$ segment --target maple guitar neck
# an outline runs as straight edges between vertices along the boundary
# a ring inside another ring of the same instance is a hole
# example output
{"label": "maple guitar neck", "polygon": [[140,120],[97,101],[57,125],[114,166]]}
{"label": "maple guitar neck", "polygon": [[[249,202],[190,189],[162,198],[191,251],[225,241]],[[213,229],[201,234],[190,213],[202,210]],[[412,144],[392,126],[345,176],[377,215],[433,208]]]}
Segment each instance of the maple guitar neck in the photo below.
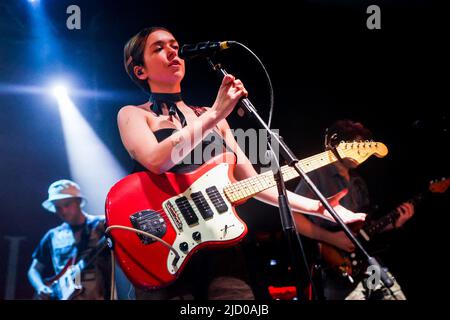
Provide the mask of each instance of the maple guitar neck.
{"label": "maple guitar neck", "polygon": [[[359,164],[365,161],[372,155],[379,157],[384,157],[388,152],[387,148],[383,143],[371,141],[359,142],[356,141],[352,142],[341,142],[335,149],[326,151],[304,159],[299,161],[295,166],[307,173],[329,164],[335,162],[340,158],[345,158]],[[271,171],[259,175],[236,182],[223,188],[224,193],[230,202],[235,204],[248,199],[265,190],[275,186],[276,182]],[[288,181],[299,176],[295,168],[285,164],[281,169],[284,181]]]}
{"label": "maple guitar neck", "polygon": [[[248,178],[232,184],[224,188],[224,192],[230,202],[235,203],[248,199],[263,191],[277,185],[272,172],[273,171],[269,171],[254,177]],[[328,150],[319,154],[306,158],[298,162],[296,165],[306,173],[310,172],[338,160],[332,151]],[[281,168],[282,175],[285,181],[291,180],[299,176],[299,175],[295,168],[286,165]]]}

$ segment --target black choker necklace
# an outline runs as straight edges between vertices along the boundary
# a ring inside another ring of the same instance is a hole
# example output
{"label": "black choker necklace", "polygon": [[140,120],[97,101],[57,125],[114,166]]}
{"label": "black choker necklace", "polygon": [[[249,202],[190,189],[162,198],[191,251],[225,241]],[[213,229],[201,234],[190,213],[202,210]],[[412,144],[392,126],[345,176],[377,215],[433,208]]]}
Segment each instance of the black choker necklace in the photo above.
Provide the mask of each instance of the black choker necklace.
{"label": "black choker necklace", "polygon": [[182,101],[181,93],[150,93],[149,101],[152,105],[150,109],[158,115],[162,115],[162,108],[164,103],[168,107],[170,117],[177,114],[183,127],[187,124],[184,116],[178,108],[176,102]]}

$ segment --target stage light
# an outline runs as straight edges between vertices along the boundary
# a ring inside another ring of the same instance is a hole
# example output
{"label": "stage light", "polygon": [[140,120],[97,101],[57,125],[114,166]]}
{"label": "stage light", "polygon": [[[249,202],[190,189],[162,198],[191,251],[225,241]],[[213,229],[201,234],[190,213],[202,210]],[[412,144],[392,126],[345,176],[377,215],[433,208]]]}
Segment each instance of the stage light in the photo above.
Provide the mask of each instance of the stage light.
{"label": "stage light", "polygon": [[86,207],[87,211],[93,214],[104,214],[104,204],[107,193],[113,184],[125,176],[127,172],[125,171],[93,129],[90,124],[79,111],[72,97],[68,95],[67,89],[64,85],[60,84],[53,87],[53,93],[57,99],[61,120],[70,172],[70,177],[79,184],[88,200]]}
{"label": "stage light", "polygon": [[[60,83],[52,87],[52,93],[56,98],[60,115],[70,173],[69,178],[75,181],[80,185],[84,195],[87,199],[87,203],[84,209],[87,212],[94,215],[104,215],[104,210],[106,195],[112,185],[125,176],[129,172],[124,169],[78,109],[75,103],[76,99],[80,97],[79,93],[86,91],[78,89],[74,87],[70,89],[70,95],[69,97],[68,87]],[[129,292],[133,288],[131,284],[124,274],[119,265],[116,264],[115,280],[118,299],[131,299]]]}
{"label": "stage light", "polygon": [[54,85],[52,88],[52,92],[53,96],[59,100],[60,99],[62,99],[68,96],[68,91],[66,86],[61,84],[57,84],[59,85]]}

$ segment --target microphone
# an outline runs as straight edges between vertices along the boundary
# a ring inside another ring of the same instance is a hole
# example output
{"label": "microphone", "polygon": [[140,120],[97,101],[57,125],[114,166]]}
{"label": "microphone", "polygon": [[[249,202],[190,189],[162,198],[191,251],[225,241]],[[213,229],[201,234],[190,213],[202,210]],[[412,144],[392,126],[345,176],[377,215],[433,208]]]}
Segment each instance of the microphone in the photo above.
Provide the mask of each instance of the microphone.
{"label": "microphone", "polygon": [[178,54],[180,58],[185,59],[191,59],[199,57],[205,57],[213,55],[215,53],[229,48],[235,44],[235,41],[231,41],[213,42],[210,41],[206,42],[202,42],[195,44],[186,44],[182,46]]}

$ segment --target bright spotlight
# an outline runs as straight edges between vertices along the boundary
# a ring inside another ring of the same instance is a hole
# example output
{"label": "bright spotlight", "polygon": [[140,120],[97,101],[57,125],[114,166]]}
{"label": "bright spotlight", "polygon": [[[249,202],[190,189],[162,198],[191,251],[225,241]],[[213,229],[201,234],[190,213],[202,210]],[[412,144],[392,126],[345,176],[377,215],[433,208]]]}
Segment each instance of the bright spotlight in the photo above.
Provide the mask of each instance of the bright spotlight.
{"label": "bright spotlight", "polygon": [[66,87],[67,86],[61,85],[54,85],[52,89],[52,93],[55,98],[60,99],[64,98],[68,96],[68,91]]}
{"label": "bright spotlight", "polygon": [[57,102],[62,122],[62,126],[71,176],[81,187],[88,200],[86,209],[93,214],[103,214],[106,196],[112,185],[125,176],[127,172],[123,169],[120,164],[83,116],[78,109],[69,95],[61,93],[58,89]]}

